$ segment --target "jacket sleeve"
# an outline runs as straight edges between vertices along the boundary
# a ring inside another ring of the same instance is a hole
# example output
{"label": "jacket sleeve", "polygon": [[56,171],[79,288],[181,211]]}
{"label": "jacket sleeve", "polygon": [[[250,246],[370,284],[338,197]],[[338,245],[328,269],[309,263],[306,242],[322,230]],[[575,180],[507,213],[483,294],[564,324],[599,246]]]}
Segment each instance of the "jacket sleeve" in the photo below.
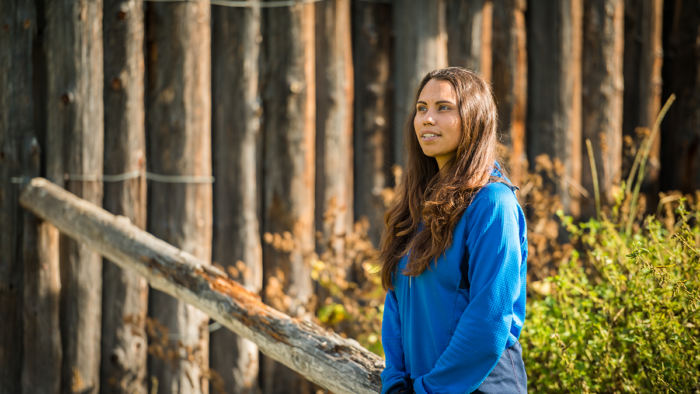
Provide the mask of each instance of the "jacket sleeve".
{"label": "jacket sleeve", "polygon": [[382,384],[382,394],[388,394],[397,392],[401,389],[407,388],[410,378],[406,372],[401,334],[401,329],[396,296],[394,290],[389,290],[386,295],[383,315],[382,330],[382,343],[385,355],[386,362],[386,366],[381,374]]}
{"label": "jacket sleeve", "polygon": [[496,365],[505,349],[513,318],[513,303],[520,296],[521,286],[520,271],[522,260],[520,239],[519,216],[521,212],[513,194],[506,185],[492,184],[480,191],[468,209],[468,233],[466,243],[470,256],[469,278],[470,282],[469,303],[458,323],[448,346],[429,373],[418,378],[414,383],[415,392],[419,394],[429,394],[459,392],[472,392],[482,383]]}

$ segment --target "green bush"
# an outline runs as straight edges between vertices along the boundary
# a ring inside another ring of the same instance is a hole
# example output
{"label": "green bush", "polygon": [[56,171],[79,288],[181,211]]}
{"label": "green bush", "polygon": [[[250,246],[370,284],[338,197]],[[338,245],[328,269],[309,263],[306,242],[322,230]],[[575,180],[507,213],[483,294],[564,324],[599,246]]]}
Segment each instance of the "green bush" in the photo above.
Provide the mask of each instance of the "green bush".
{"label": "green bush", "polygon": [[521,338],[531,392],[594,392],[599,393],[700,392],[700,249],[700,211],[695,207],[690,213],[686,209],[684,199],[675,199],[676,211],[671,210],[662,219],[649,215],[640,227],[628,225],[632,219],[623,216],[624,206],[620,197],[610,216],[575,225],[570,217],[560,216],[578,249],[561,262],[557,275],[533,286],[541,295],[529,299],[526,322]]}

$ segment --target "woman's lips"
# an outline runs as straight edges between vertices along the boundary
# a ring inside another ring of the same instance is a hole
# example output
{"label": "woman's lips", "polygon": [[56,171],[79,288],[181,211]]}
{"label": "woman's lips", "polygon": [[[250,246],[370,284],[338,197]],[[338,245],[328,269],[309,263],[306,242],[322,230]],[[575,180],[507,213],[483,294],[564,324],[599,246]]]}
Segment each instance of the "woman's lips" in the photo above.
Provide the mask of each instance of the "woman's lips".
{"label": "woman's lips", "polygon": [[435,133],[431,133],[430,132],[426,133],[423,133],[421,137],[422,141],[426,142],[434,140],[440,137],[440,135]]}

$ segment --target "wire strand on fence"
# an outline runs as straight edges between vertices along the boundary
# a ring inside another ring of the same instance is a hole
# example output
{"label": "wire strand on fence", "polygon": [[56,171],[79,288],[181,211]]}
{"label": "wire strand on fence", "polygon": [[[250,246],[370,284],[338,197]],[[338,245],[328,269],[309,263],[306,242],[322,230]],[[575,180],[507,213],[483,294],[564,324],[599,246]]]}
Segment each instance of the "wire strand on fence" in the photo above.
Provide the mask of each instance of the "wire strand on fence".
{"label": "wire strand on fence", "polygon": [[[157,174],[149,172],[145,172],[145,176],[147,180],[163,183],[196,184],[210,184],[215,182],[215,178],[211,176],[168,175]],[[69,181],[75,181],[88,182],[92,181],[111,182],[118,182],[140,177],[144,173],[141,171],[134,171],[125,173],[112,175],[90,174],[64,174],[64,180]],[[10,177],[9,182],[15,184],[21,184],[32,177]],[[6,180],[9,178],[1,178]]]}
{"label": "wire strand on fence", "polygon": [[[251,8],[255,7],[260,8],[267,8],[288,7],[300,4],[307,4],[323,1],[325,0],[299,0],[269,1],[271,2],[253,1],[249,2],[247,1],[225,0],[210,0],[210,4],[230,7],[247,8]],[[151,2],[195,2],[192,0],[145,0]]]}
{"label": "wire strand on fence", "polygon": [[[325,0],[293,0],[271,1],[268,2],[256,1],[226,0],[210,0],[210,4],[229,7],[244,8],[269,8],[288,7],[299,4],[306,4],[319,2]],[[355,0],[360,2],[380,4],[388,4],[392,3],[392,0]],[[151,2],[194,2],[194,0],[144,0]]]}

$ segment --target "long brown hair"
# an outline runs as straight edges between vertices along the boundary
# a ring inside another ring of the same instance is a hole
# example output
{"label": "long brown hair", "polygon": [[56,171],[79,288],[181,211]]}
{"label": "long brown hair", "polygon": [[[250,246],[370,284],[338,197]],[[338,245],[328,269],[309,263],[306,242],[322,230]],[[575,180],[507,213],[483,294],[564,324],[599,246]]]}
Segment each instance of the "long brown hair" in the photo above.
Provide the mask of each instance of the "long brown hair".
{"label": "long brown hair", "polygon": [[385,217],[386,230],[382,240],[380,257],[382,284],[385,289],[393,289],[392,276],[397,271],[399,260],[410,251],[409,260],[403,275],[417,276],[427,269],[432,261],[445,252],[451,243],[452,233],[475,193],[487,183],[497,157],[497,111],[489,84],[473,72],[462,68],[450,67],[429,72],[422,80],[416,92],[414,103],[417,102],[424,87],[432,78],[451,82],[456,94],[462,126],[462,134],[456,153],[450,162],[440,170],[435,159],[424,154],[416,135],[413,122],[416,115],[415,104],[406,120],[404,128],[404,136],[407,152],[407,168],[397,188],[396,196]]}

